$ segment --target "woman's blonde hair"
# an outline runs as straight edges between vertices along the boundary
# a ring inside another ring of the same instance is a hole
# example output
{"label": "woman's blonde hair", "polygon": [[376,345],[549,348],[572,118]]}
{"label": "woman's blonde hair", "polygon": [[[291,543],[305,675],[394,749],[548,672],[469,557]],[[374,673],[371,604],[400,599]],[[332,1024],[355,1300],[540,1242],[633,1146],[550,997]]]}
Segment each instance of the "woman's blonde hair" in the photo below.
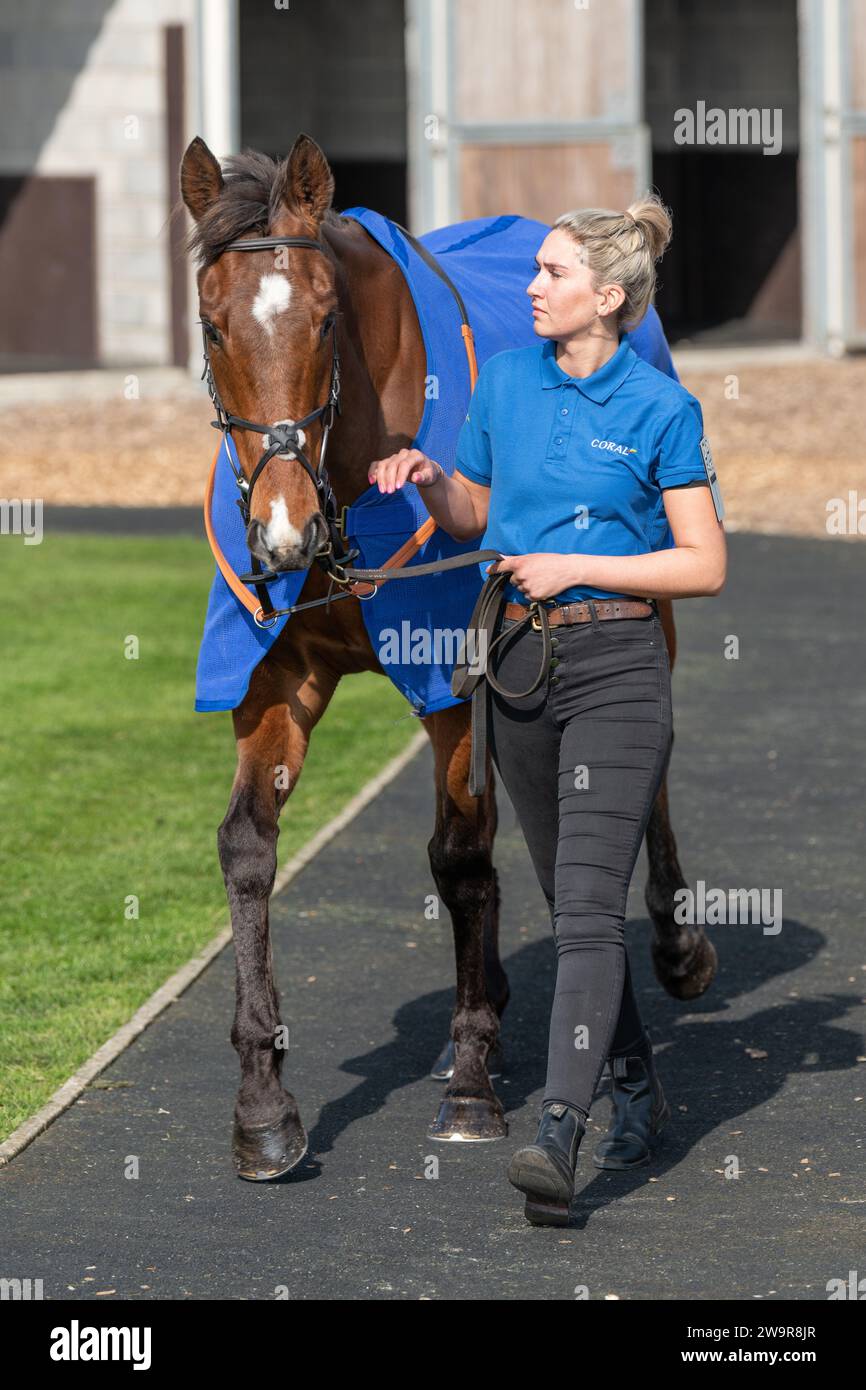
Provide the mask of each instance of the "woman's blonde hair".
{"label": "woman's blonde hair", "polygon": [[583,263],[587,264],[592,274],[594,288],[613,283],[620,284],[626,297],[617,315],[617,328],[625,332],[637,326],[652,301],[656,282],[655,263],[660,259],[669,243],[672,230],[671,214],[656,194],[647,194],[631,204],[625,213],[607,209],[583,209],[565,213],[556,219],[552,228],[565,230],[578,245]]}

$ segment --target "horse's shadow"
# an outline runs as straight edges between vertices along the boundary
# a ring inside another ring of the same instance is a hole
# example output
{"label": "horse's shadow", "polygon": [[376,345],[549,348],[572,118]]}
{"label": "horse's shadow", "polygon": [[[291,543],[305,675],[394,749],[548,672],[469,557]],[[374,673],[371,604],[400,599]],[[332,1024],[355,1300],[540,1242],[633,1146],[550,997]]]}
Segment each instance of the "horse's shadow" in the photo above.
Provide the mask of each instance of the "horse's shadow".
{"label": "horse's shadow", "polygon": [[[656,984],[642,939],[650,922],[631,923],[628,933],[633,982],[643,1016],[659,1054],[659,1070],[673,1114],[654,1162],[631,1173],[615,1174],[589,1167],[593,1180],[580,1189],[580,1174],[598,1137],[591,1125],[599,1123],[598,1089],[577,1175],[581,1205],[591,1210],[673,1168],[704,1135],[775,1097],[791,1074],[808,1070],[832,1071],[852,1068],[862,1047],[861,1036],[831,1023],[862,1003],[859,995],[838,993],[768,1005],[745,1018],[726,1020],[711,1018],[774,977],[797,970],[817,955],[825,942],[821,933],[799,922],[786,919],[778,936],[763,936],[760,926],[719,927],[714,935],[720,959],[720,971],[706,995],[685,1004],[672,999]],[[396,1036],[386,1044],[345,1060],[341,1069],[362,1079],[345,1097],[326,1103],[310,1136],[310,1156],[327,1153],[348,1125],[382,1108],[391,1095],[425,1077],[448,1031],[453,991],[441,990],[419,997],[399,1009],[394,1017]],[[518,1135],[513,1118],[530,1096],[542,1090],[546,1068],[548,1027],[555,974],[555,955],[552,938],[522,946],[505,961],[513,993],[502,1024],[506,1064],[502,1079],[494,1083],[512,1120],[506,1145],[517,1146],[534,1138],[536,1113],[520,1118]],[[430,1080],[429,1119],[434,1117],[443,1087]],[[576,1225],[586,1220],[587,1211],[571,1218]],[[766,949],[755,950],[756,932]]]}

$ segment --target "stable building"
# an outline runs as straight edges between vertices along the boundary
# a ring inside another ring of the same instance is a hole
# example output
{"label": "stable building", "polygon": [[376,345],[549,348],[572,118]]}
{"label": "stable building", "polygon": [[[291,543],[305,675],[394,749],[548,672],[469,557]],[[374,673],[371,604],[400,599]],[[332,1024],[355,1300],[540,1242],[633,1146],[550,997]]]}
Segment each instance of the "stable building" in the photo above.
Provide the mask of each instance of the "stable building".
{"label": "stable building", "polygon": [[222,157],[247,145],[282,157],[301,130],[316,138],[334,168],[336,209],[366,204],[420,233],[440,225],[507,212],[549,221],[579,205],[623,207],[652,186],[674,211],[674,240],[661,265],[658,308],[671,340],[706,345],[801,342],[832,356],[866,346],[866,0],[728,0],[604,0],[285,0],[68,0],[63,4],[0,0],[0,130],[0,367],[7,371],[137,365],[189,365],[198,354],[193,277],[182,253],[186,219],[176,214],[179,157],[196,132]]}

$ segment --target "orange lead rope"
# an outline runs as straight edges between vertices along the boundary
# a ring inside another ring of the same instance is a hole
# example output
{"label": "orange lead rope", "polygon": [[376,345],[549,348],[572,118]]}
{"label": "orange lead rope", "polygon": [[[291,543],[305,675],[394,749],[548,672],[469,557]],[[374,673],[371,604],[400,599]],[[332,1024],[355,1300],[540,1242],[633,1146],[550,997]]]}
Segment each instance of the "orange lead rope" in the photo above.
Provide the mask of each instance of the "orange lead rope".
{"label": "orange lead rope", "polygon": [[214,456],[207,482],[204,501],[204,521],[207,538],[217,566],[230,589],[242,605],[254,618],[262,605],[240,580],[225,557],[214,532],[211,513],[216,470],[220,452],[224,445],[224,438],[221,437]]}
{"label": "orange lead rope", "polygon": [[[218,542],[212,523],[212,504],[216,471],[220,453],[226,441],[222,437],[216,450],[207,481],[204,500],[204,521],[207,539],[218,568],[229,588],[238,600],[255,620],[262,606],[231,567]],[[429,517],[416,531],[380,568],[400,568],[417,553],[437,528],[433,518]],[[471,391],[474,391],[478,373],[472,328],[468,323],[461,323],[461,332],[468,361]],[[356,580],[349,588],[350,593],[357,595],[360,588],[372,586]]]}
{"label": "orange lead rope", "polygon": [[477,381],[478,373],[474,344],[474,337],[472,329],[468,323],[461,324],[461,331],[468,360],[470,377],[470,391],[473,392]]}

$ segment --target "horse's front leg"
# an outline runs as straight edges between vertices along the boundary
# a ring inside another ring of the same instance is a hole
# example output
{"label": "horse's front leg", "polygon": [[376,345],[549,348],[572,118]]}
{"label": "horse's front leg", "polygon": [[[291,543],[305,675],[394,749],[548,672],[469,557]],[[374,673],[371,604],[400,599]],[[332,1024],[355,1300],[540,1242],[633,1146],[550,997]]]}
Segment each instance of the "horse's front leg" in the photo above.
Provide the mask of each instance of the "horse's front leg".
{"label": "horse's front leg", "polygon": [[232,1158],[239,1177],[260,1182],[276,1178],[296,1165],[306,1152],[307,1138],[294,1097],[283,1087],[280,1076],[287,1043],[274,979],[269,925],[269,900],[276,874],[279,812],[300,775],[311,731],[326,707],[338,679],[325,674],[293,674],[265,659],[255,670],[247,696],[234,713],[238,762],[228,810],[218,832],[218,848],[231,914],[236,963],[236,1007],[231,1039],[240,1059],[241,1081],[236,1103]]}
{"label": "horse's front leg", "polygon": [[[491,766],[483,796],[471,797],[467,786],[471,740],[470,705],[466,703],[435,713],[423,721],[435,749],[436,825],[428,847],[431,870],[439,892],[452,917],[456,962],[456,995],[452,1021],[453,1068],[438,1114],[428,1133],[434,1139],[473,1141],[500,1139],[508,1133],[502,1105],[492,1088],[487,1061],[496,1050],[499,1033],[499,1015],[509,997],[507,979],[498,958],[497,937],[498,890],[491,856],[496,825],[495,794]],[[496,991],[492,1000],[487,990]]]}

